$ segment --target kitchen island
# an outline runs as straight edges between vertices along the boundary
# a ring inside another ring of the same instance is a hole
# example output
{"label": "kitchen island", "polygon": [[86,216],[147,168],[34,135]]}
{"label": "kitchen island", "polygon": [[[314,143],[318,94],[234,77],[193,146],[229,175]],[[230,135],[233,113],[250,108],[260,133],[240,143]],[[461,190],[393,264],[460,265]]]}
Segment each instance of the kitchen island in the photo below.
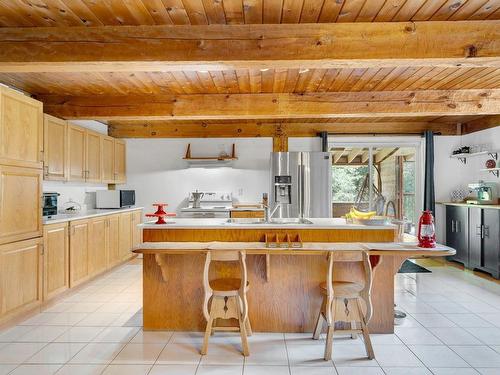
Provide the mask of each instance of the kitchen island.
{"label": "kitchen island", "polygon": [[[203,330],[205,326],[202,310],[203,293],[202,276],[206,250],[222,248],[246,249],[250,289],[248,293],[250,317],[254,331],[275,332],[312,332],[315,319],[321,304],[321,296],[318,285],[326,279],[326,254],[330,251],[353,250],[366,250],[370,252],[374,276],[372,295],[374,313],[370,325],[372,333],[393,333],[394,276],[405,259],[419,255],[440,256],[453,254],[453,250],[445,247],[429,250],[423,250],[409,244],[404,246],[397,244],[395,227],[391,225],[381,226],[371,226],[348,224],[342,219],[309,219],[310,223],[264,223],[256,220],[198,219],[174,219],[167,224],[159,225],[148,223],[142,225],[144,242],[135,252],[144,254],[144,330]],[[356,280],[362,277],[361,271],[355,263],[342,263],[335,267],[335,280]],[[293,240],[299,238],[303,248],[267,248],[265,238],[285,238],[286,234]],[[231,277],[235,270],[226,267],[213,270],[215,274]]]}

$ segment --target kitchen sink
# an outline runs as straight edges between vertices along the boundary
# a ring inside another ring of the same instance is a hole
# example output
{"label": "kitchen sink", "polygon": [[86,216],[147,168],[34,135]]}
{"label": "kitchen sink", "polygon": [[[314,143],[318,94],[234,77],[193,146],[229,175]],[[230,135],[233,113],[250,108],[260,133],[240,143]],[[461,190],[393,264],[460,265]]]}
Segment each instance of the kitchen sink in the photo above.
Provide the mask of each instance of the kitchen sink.
{"label": "kitchen sink", "polygon": [[270,220],[271,225],[272,224],[313,224],[311,221],[303,218],[274,218]]}
{"label": "kitchen sink", "polygon": [[265,219],[261,218],[231,218],[227,220],[226,223],[239,224],[264,224],[266,223]]}
{"label": "kitchen sink", "polygon": [[312,222],[306,219],[296,218],[274,218],[267,222],[261,218],[231,218],[226,221],[226,223],[241,224],[270,224],[281,225],[304,224],[313,224]]}

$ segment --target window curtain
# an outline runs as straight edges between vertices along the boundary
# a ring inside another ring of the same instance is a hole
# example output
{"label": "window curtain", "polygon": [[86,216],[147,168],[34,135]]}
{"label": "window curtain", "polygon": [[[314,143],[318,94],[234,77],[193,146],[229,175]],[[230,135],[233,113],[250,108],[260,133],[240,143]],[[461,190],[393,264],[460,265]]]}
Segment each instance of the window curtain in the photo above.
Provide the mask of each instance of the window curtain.
{"label": "window curtain", "polygon": [[424,210],[430,210],[435,216],[435,198],[434,175],[434,135],[432,131],[424,131],[425,145],[425,167],[424,190]]}

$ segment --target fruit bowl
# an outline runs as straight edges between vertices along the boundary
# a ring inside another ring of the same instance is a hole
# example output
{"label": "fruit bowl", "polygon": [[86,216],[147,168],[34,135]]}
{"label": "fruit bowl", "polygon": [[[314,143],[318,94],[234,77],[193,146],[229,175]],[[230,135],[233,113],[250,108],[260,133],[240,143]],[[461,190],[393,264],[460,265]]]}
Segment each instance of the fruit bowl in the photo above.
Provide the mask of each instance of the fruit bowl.
{"label": "fruit bowl", "polygon": [[389,218],[385,216],[373,216],[370,218],[353,218],[352,221],[353,223],[371,226],[381,226],[388,225],[390,222]]}

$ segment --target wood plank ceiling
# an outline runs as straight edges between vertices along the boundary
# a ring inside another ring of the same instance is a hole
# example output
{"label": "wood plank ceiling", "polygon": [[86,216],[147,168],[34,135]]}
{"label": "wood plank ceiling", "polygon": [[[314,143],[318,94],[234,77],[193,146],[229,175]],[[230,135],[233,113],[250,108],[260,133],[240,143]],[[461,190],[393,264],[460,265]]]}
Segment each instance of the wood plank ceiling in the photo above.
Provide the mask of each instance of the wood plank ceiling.
{"label": "wood plank ceiling", "polygon": [[251,24],[361,22],[450,21],[500,19],[500,0],[343,0],[191,0],[75,0],[71,1],[57,0],[0,0],[0,26],[10,27],[33,26],[45,26],[168,25]]}
{"label": "wood plank ceiling", "polygon": [[[53,96],[76,97],[110,97],[167,95],[178,96],[209,94],[296,94],[351,92],[408,92],[440,90],[452,93],[458,90],[488,90],[491,97],[500,87],[500,60],[490,60],[485,65],[478,55],[478,64],[405,63],[359,66],[320,67],[298,61],[293,67],[269,64],[260,67],[216,68],[156,69],[127,69],[126,65],[119,70],[86,69],[59,72],[51,70],[48,63],[46,69],[11,69],[0,62],[0,82],[34,95],[44,100]],[[407,22],[410,34],[415,23],[430,21],[467,21],[497,22],[500,18],[500,0],[251,0],[54,0],[0,0],[0,47],[9,43],[7,36],[2,42],[1,29],[33,28],[61,30],[60,35],[70,28],[86,26],[96,27],[154,25],[204,25],[327,23],[374,23]],[[481,111],[432,116],[407,113],[403,116],[380,116],[337,118],[333,114],[324,118],[309,116],[295,119],[257,116],[254,120],[200,118],[185,120],[120,120],[109,118],[110,132],[118,136],[208,136],[213,133],[225,136],[271,135],[282,134],[310,135],[317,131],[329,131],[351,133],[415,133],[427,129],[440,131],[444,134],[457,134],[457,123],[471,123],[462,129],[468,131],[498,125],[496,113],[489,112],[487,117]],[[494,40],[482,40],[479,48],[490,48],[488,58],[500,58],[497,35],[485,34]],[[478,46],[464,44],[464,56],[474,61]],[[36,62],[36,54],[27,52],[26,57]]]}

